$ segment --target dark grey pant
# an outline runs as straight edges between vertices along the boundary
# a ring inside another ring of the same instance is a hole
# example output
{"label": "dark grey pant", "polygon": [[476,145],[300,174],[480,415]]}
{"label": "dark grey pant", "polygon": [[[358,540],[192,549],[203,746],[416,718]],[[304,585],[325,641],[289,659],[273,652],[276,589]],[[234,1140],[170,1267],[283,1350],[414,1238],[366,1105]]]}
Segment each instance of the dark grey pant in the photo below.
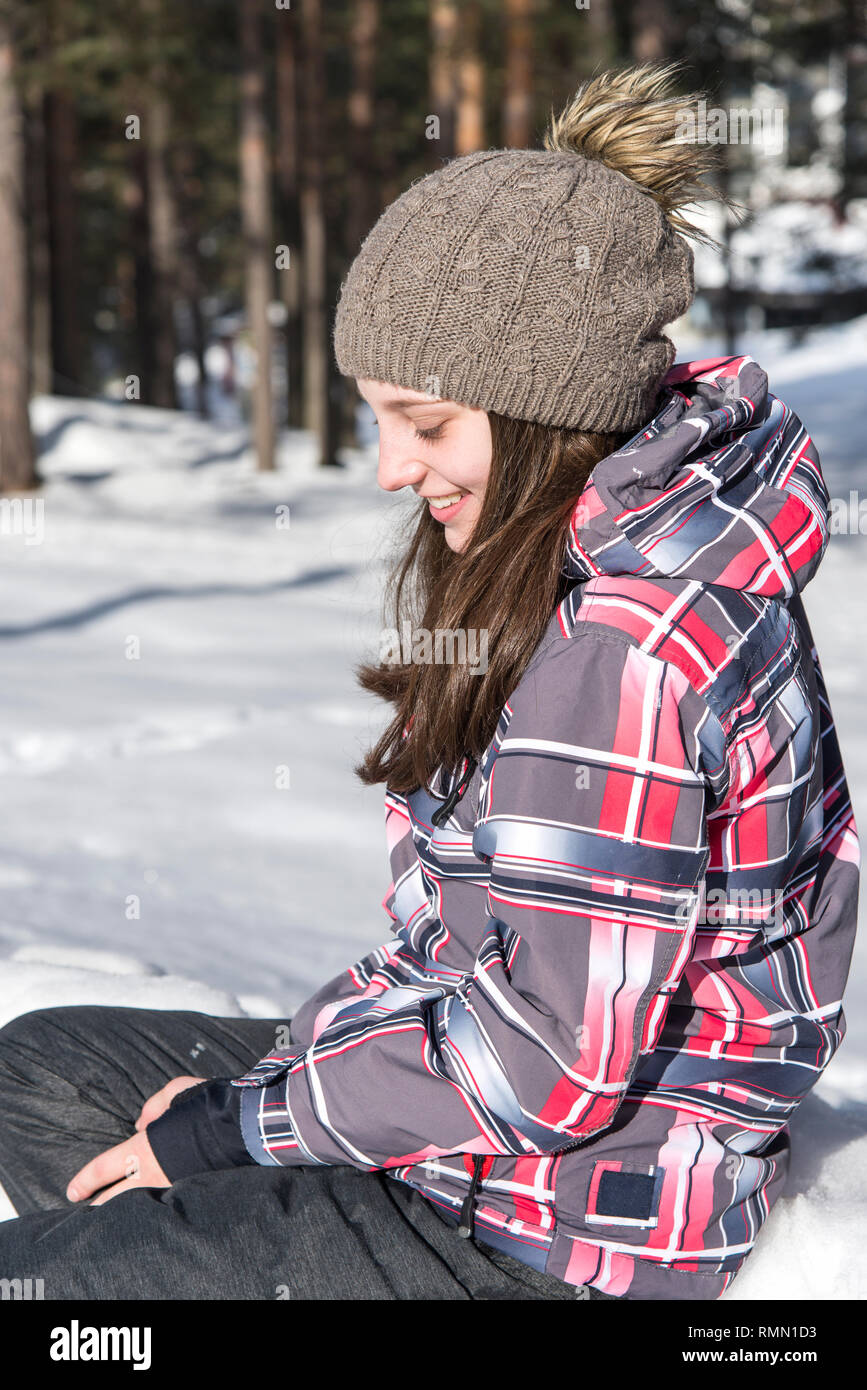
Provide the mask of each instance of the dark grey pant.
{"label": "dark grey pant", "polygon": [[381,1171],[367,1173],[349,1166],[245,1167],[187,1177],[166,1189],[146,1188],[126,1192],[99,1206],[68,1203],[64,1191],[73,1174],[98,1153],[129,1138],[143,1103],[174,1076],[237,1077],[270,1051],[285,1020],[218,1018],[192,1012],[80,1006],[41,1010],[22,1015],[0,1030],[0,1181],[20,1216],[0,1225],[0,1279],[42,1279],[45,1299],[568,1300],[610,1298],[594,1289],[579,1290],[474,1240],[461,1240],[435,1206],[411,1188]]}

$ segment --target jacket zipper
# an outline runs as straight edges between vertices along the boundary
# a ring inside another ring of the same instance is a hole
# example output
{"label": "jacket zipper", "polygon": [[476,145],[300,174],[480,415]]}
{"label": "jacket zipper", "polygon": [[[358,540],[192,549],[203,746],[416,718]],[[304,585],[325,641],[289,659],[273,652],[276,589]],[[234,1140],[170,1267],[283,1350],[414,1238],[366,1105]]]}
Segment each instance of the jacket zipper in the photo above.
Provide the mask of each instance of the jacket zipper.
{"label": "jacket zipper", "polygon": [[432,816],[432,824],[438,828],[442,826],[452,813],[455,807],[464,794],[468,786],[477,765],[475,757],[469,756],[466,759],[467,766],[463,778],[458,780],[444,802]]}
{"label": "jacket zipper", "polygon": [[473,1162],[473,1172],[467,1196],[462,1206],[457,1234],[459,1238],[468,1238],[473,1234],[474,1220],[474,1209],[478,1185],[481,1177],[485,1159],[485,1155],[475,1155]]}
{"label": "jacket zipper", "polygon": [[[475,1155],[473,1162],[473,1172],[467,1196],[462,1205],[457,1233],[458,1237],[466,1239],[472,1235],[474,1224],[474,1209],[477,1191],[482,1174],[485,1161],[485,1155]],[[463,777],[458,779],[444,802],[432,816],[432,824],[440,828],[449,818],[468,787],[477,765],[476,759],[469,754],[465,759],[466,767]]]}

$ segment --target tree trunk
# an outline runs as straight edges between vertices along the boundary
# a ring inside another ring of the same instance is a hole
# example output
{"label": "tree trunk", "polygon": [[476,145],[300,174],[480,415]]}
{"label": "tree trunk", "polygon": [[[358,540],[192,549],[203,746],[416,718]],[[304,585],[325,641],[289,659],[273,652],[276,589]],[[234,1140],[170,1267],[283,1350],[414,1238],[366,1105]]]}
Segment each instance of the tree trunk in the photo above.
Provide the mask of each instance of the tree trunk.
{"label": "tree trunk", "polygon": [[34,394],[51,394],[53,382],[51,335],[51,263],[47,193],[45,124],[45,92],[41,83],[35,81],[29,89],[25,113],[26,167],[26,197],[29,233],[27,240],[28,248],[30,363],[31,386]]}
{"label": "tree trunk", "polygon": [[303,40],[302,97],[301,223],[304,273],[302,306],[305,365],[304,382],[304,423],[316,436],[320,465],[337,464],[334,450],[334,411],[330,401],[330,345],[327,290],[327,247],[322,158],[325,115],[324,57],[322,41],[322,8],[319,0],[305,0],[302,10]]}
{"label": "tree trunk", "polygon": [[15,83],[16,61],[11,23],[4,13],[0,12],[0,265],[3,269],[3,292],[0,296],[0,492],[7,493],[35,487],[37,483],[33,444],[28,415],[29,365],[27,321],[27,269],[23,214],[23,125],[19,99]]}
{"label": "tree trunk", "polygon": [[[177,216],[174,191],[169,167],[170,119],[167,99],[159,87],[153,86],[147,95],[143,125],[144,146],[147,169],[148,242],[152,273],[150,312],[150,330],[153,344],[154,378],[147,397],[155,405],[172,409],[177,407],[174,373],[177,344],[174,317],[174,304],[178,283]],[[154,81],[161,82],[161,75],[157,74]]]}
{"label": "tree trunk", "polygon": [[[722,236],[724,277],[720,299],[720,324],[725,344],[724,351],[727,356],[733,356],[736,351],[737,330],[735,296],[733,281],[732,237],[733,227],[732,217],[727,207],[723,204],[723,231]],[[727,143],[721,143],[717,175],[718,185],[724,197],[731,197],[731,177],[732,171],[731,148]],[[729,56],[724,53],[720,62],[722,89],[727,98],[732,91],[732,75]]]}
{"label": "tree trunk", "polygon": [[119,269],[123,289],[119,309],[130,331],[131,343],[131,358],[123,372],[124,380],[131,376],[137,377],[138,389],[131,399],[154,405],[152,393],[157,373],[151,322],[151,305],[153,289],[153,272],[149,238],[150,219],[148,211],[148,179],[147,158],[140,139],[131,142],[122,193],[123,204],[129,215],[128,256],[122,254]]}
{"label": "tree trunk", "polygon": [[458,90],[455,145],[457,155],[469,154],[482,149],[485,143],[484,94],[484,70],[481,53],[482,12],[479,0],[469,0],[465,7],[462,40],[457,67]]}
{"label": "tree trunk", "polygon": [[241,122],[240,137],[241,217],[244,246],[246,303],[248,326],[256,358],[256,372],[253,396],[253,435],[258,469],[274,469],[274,433],[271,382],[271,329],[268,314],[274,251],[271,238],[271,218],[265,108],[265,81],[261,7],[257,0],[240,0],[241,65]]}
{"label": "tree trunk", "polygon": [[[354,257],[379,212],[374,193],[381,187],[374,157],[375,66],[379,20],[379,0],[355,0],[350,38],[353,58],[352,81],[348,105],[350,132],[350,165],[348,179],[348,211],[345,226],[345,241],[339,250],[346,261]],[[335,439],[355,444],[355,426],[358,397],[353,382],[343,378],[332,368],[332,391],[335,396]]]}
{"label": "tree trunk", "polygon": [[859,186],[863,178],[864,155],[859,148],[865,137],[864,100],[867,90],[864,74],[865,70],[864,55],[867,50],[867,17],[859,0],[843,0],[843,57],[846,89],[844,110],[842,114],[843,138],[841,185],[838,203],[841,218],[846,218],[849,204],[852,199],[862,195],[864,188]]}
{"label": "tree trunk", "polygon": [[506,0],[505,15],[506,32],[505,81],[503,104],[503,142],[506,147],[524,149],[530,147],[533,125],[533,89],[532,16],[535,0]]}
{"label": "tree trunk", "polygon": [[375,184],[375,171],[373,165],[374,79],[377,31],[379,15],[378,0],[355,0],[351,37],[353,60],[353,74],[349,102],[350,142],[351,159],[348,184],[349,208],[347,223],[348,252],[353,257],[374,220],[373,191]]}
{"label": "tree trunk", "polygon": [[303,366],[301,308],[301,267],[298,170],[298,114],[295,16],[289,11],[278,11],[275,17],[277,26],[276,49],[276,96],[278,137],[276,167],[282,234],[278,240],[288,248],[289,264],[278,271],[279,292],[286,311],[285,333],[287,388],[287,423],[294,428],[303,427]]}
{"label": "tree trunk", "polygon": [[178,279],[180,292],[187,305],[192,336],[192,348],[197,367],[196,403],[198,415],[204,420],[209,417],[205,355],[206,351],[206,328],[202,305],[204,291],[199,246],[201,183],[196,171],[197,155],[192,143],[184,143],[179,147],[177,155],[177,170],[179,182],[178,208],[179,230],[178,253]]}
{"label": "tree trunk", "polygon": [[446,158],[454,155],[457,100],[457,82],[456,59],[458,16],[457,7],[453,0],[431,0],[430,18],[431,50],[429,74],[431,105],[431,113],[439,119],[439,138],[435,145],[437,154]]}
{"label": "tree trunk", "polygon": [[51,334],[53,357],[53,392],[63,395],[78,395],[83,393],[78,303],[79,295],[79,264],[77,181],[78,149],[76,111],[66,91],[56,88],[47,94],[46,111],[48,207],[51,266]]}
{"label": "tree trunk", "polygon": [[665,61],[671,54],[672,18],[669,6],[670,0],[642,0],[632,5],[632,56],[635,62]]}
{"label": "tree trunk", "polygon": [[618,55],[618,38],[611,0],[592,0],[585,14],[588,26],[588,42],[585,48],[586,58],[589,67],[595,70],[596,65],[609,66],[614,64]]}

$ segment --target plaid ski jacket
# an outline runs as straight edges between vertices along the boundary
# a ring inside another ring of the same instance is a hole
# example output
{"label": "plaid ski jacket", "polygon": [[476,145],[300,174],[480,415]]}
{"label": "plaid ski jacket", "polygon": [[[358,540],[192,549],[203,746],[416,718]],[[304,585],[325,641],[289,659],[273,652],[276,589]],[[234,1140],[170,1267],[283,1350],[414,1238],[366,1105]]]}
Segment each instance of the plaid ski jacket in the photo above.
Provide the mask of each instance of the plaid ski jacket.
{"label": "plaid ski jacket", "polygon": [[782,1188],[789,1158],[788,1120],[835,1053],[846,1031],[842,1000],[855,934],[860,849],[821,669],[799,595],[817,568],[828,538],[828,500],[815,447],[799,419],[767,390],[766,373],[748,356],[676,365],[666,377],[657,415],[628,444],[598,465],[573,514],[564,566],[572,585],[505,709],[486,754],[408,796],[385,795],[392,881],[383,904],[392,921],[391,939],[318,991],[293,1017],[290,1041],[236,1080],[244,1145],[256,1163],[345,1164],[390,1171],[456,1219],[473,1222],[475,1237],[565,1281],[633,1299],[716,1299],[731,1285]]}

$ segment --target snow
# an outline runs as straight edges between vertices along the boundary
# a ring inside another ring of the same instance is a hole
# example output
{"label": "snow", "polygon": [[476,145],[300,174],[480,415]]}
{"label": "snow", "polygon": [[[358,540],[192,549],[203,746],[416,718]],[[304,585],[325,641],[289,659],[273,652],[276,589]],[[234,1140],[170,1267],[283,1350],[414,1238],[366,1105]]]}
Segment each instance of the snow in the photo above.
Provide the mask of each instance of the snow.
{"label": "snow", "polygon": [[[787,188],[785,201],[775,201],[765,207],[753,208],[749,216],[733,229],[731,239],[731,281],[739,289],[760,288],[767,293],[809,294],[859,289],[867,285],[867,199],[854,199],[849,202],[846,221],[837,222],[829,202],[816,201],[823,196],[813,171],[808,186],[799,195]],[[695,245],[695,280],[699,289],[722,286],[725,279],[724,261],[717,251],[702,245]],[[723,214],[720,205],[712,204],[690,211],[697,224],[721,239]]]}
{"label": "snow", "polygon": [[[391,934],[381,903],[388,881],[381,788],[363,788],[351,768],[382,724],[385,711],[356,688],[352,666],[379,646],[381,580],[407,505],[375,487],[375,449],[346,450],[346,469],[317,469],[309,436],[284,430],[273,475],[254,471],[243,424],[227,410],[216,423],[126,402],[38,397],[32,412],[45,482],[38,528],[7,509],[0,517],[0,581],[8,597],[0,625],[5,677],[0,688],[0,963],[0,1024],[31,1009],[78,1002],[193,1009],[224,1016],[288,1017],[311,992]],[[867,1265],[862,1248],[867,1210],[867,956],[861,933],[846,994],[848,1034],[837,1057],[792,1121],[793,1161],[788,1184],[726,1300],[867,1296]],[[858,407],[867,359],[867,318],[813,333],[795,348],[786,332],[764,332],[738,343],[768,370],[771,385],[800,415],[817,442],[832,495],[845,499],[862,477],[862,422]],[[858,603],[867,586],[867,550],[858,534],[836,536],[805,600],[825,670],[860,827],[867,827],[867,741],[858,717],[867,668]],[[682,323],[673,327],[679,361],[721,354],[719,341],[690,339]]]}
{"label": "snow", "polygon": [[867,1209],[867,1065],[850,1057],[846,1041],[813,1091],[803,1101],[790,1125],[792,1156],[784,1194],[778,1199],[733,1285],[720,1301],[867,1299],[867,1262],[864,1255],[865,1213]]}
{"label": "snow", "polygon": [[173,1010],[194,1010],[224,1017],[241,1017],[248,1012],[231,993],[189,979],[168,975],[152,964],[118,953],[80,948],[45,945],[17,948],[4,963],[0,1025],[32,1009],[82,1003],[99,1004]]}

